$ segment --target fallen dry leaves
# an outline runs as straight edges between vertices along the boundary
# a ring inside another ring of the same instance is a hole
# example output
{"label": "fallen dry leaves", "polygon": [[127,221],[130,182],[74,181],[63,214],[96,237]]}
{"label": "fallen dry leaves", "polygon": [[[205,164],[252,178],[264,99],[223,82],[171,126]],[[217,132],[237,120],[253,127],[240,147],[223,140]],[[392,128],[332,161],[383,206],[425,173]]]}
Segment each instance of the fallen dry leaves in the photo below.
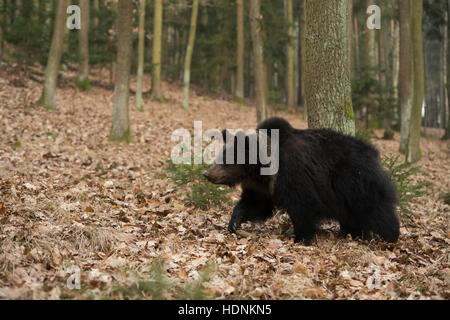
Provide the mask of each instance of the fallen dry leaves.
{"label": "fallen dry leaves", "polygon": [[[113,288],[130,286],[139,279],[148,277],[151,260],[157,257],[165,257],[167,274],[178,285],[191,281],[208,262],[215,263],[216,269],[206,288],[213,298],[221,299],[450,299],[449,206],[439,200],[439,193],[449,189],[450,167],[448,142],[443,142],[429,132],[429,137],[422,139],[422,172],[414,178],[431,182],[427,195],[416,200],[411,205],[410,223],[403,222],[400,240],[394,245],[337,238],[337,226],[326,223],[311,248],[292,243],[289,219],[284,215],[278,214],[264,224],[244,224],[242,231],[236,235],[227,234],[226,228],[232,207],[202,211],[185,205],[175,187],[165,176],[164,166],[172,148],[171,133],[179,127],[193,131],[193,120],[203,120],[203,128],[254,128],[256,120],[254,109],[207,96],[192,94],[190,111],[181,110],[181,90],[177,85],[164,83],[163,90],[169,102],[160,104],[146,99],[144,114],[135,110],[133,96],[130,102],[130,115],[134,140],[129,146],[108,142],[107,137],[111,120],[113,91],[94,86],[91,92],[80,92],[74,85],[74,74],[66,73],[58,91],[58,111],[49,112],[34,105],[41,92],[41,85],[27,78],[18,67],[4,64],[0,67],[0,257],[0,298],[17,299],[21,298],[44,299],[107,297],[118,298],[124,297]],[[373,140],[383,155],[397,154],[398,138],[397,134],[394,141]],[[82,290],[67,290],[66,281],[72,267],[79,268]],[[283,113],[298,128],[307,127],[299,114]],[[94,74],[95,79],[109,78],[96,70]],[[237,191],[230,195],[236,201]]]}

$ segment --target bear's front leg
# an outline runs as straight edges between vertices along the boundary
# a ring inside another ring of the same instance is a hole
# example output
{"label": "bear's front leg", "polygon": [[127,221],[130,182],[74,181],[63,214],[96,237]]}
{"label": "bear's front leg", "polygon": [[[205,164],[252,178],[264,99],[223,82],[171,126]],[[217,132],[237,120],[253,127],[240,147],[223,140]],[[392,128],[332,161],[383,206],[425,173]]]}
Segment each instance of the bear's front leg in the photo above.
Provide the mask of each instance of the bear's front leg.
{"label": "bear's front leg", "polygon": [[274,206],[272,201],[270,197],[263,193],[248,189],[244,189],[241,195],[241,199],[235,207],[231,218],[229,224],[228,228],[229,232],[234,233],[239,227],[242,222],[249,221],[263,221],[267,219],[272,216]]}
{"label": "bear's front leg", "polygon": [[242,221],[243,212],[242,203],[243,202],[239,202],[235,207],[233,210],[233,213],[228,226],[228,231],[231,233],[235,233],[236,231],[239,227]]}

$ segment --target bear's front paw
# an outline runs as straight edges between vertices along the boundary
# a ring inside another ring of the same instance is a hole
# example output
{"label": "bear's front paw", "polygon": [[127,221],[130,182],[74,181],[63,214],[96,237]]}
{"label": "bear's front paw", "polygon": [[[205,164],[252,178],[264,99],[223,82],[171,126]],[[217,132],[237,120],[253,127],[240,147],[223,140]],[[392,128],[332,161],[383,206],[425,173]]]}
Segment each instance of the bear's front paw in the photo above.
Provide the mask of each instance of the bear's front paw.
{"label": "bear's front paw", "polygon": [[232,219],[231,219],[228,226],[228,231],[231,233],[235,233],[239,227],[239,224],[235,221]]}
{"label": "bear's front paw", "polygon": [[241,223],[242,210],[241,209],[239,205],[238,205],[233,209],[233,213],[228,226],[228,231],[231,233],[235,233],[236,231],[239,227]]}

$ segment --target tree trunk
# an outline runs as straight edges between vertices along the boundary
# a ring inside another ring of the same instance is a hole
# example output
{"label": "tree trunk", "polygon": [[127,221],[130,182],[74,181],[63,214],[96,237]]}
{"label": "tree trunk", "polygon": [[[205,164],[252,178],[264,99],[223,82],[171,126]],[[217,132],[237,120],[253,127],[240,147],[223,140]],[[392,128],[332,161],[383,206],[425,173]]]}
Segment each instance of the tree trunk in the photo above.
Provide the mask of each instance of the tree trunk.
{"label": "tree trunk", "polygon": [[163,13],[163,5],[162,0],[155,0],[154,5],[154,28],[153,43],[152,66],[152,98],[158,101],[162,99],[161,84],[161,53],[162,35]]}
{"label": "tree trunk", "polygon": [[379,54],[380,74],[379,74],[382,93],[382,98],[383,104],[381,107],[383,111],[383,117],[384,139],[392,139],[393,135],[391,128],[391,111],[388,104],[387,83],[387,74],[386,51],[386,44],[385,37],[384,28],[387,24],[382,21],[382,29],[378,30],[379,42]]}
{"label": "tree trunk", "polygon": [[95,27],[98,27],[99,23],[98,13],[99,9],[99,0],[94,0],[94,4],[95,14],[94,23]]}
{"label": "tree trunk", "polygon": [[137,73],[136,96],[136,108],[141,111],[143,111],[142,98],[143,85],[144,63],[145,36],[145,20],[146,0],[139,0],[139,20],[138,43],[138,60]]}
{"label": "tree trunk", "polygon": [[348,13],[348,1],[344,0],[305,0],[305,65],[304,72],[306,99],[308,107],[308,124],[310,128],[330,128],[351,135],[355,135],[355,126],[351,95],[351,85],[348,64]]}
{"label": "tree trunk", "polygon": [[393,43],[393,47],[392,52],[393,50],[392,60],[393,58],[392,65],[392,83],[394,92],[394,96],[396,103],[399,99],[398,87],[399,79],[399,70],[400,58],[399,60],[400,54],[400,44],[399,25],[394,21],[391,22],[394,24]]}
{"label": "tree trunk", "polygon": [[5,6],[5,2],[3,1],[0,5],[1,6],[0,9],[0,64],[3,60],[3,56],[4,38],[4,28],[5,24],[4,23],[4,10],[6,9]]}
{"label": "tree trunk", "polygon": [[355,58],[354,62],[356,71],[359,68],[360,64],[359,42],[359,35],[358,22],[358,18],[356,14],[355,14],[353,18],[354,24],[353,30],[354,40],[355,54]]}
{"label": "tree trunk", "polygon": [[[371,30],[366,27],[365,19],[368,17],[364,14],[364,19],[364,26],[361,31],[362,32],[361,47],[361,62],[362,68],[364,75],[372,80],[378,79],[377,78],[376,68],[377,66],[376,36],[377,30]],[[372,85],[366,92],[364,99],[363,112],[365,127],[368,128],[370,115],[373,110],[370,110],[376,105],[371,101],[375,101],[375,93]],[[371,5],[374,4],[374,0],[366,0],[366,4],[364,7],[364,12],[365,14],[366,10],[365,9]]]}
{"label": "tree trunk", "polygon": [[411,22],[412,26],[411,30],[412,38],[412,51],[414,67],[414,91],[413,102],[411,112],[410,130],[408,139],[407,160],[409,162],[415,162],[419,160],[421,156],[420,145],[420,135],[422,116],[422,109],[424,93],[424,67],[422,26],[423,4],[423,0],[413,0],[412,4],[412,18]]}
{"label": "tree trunk", "polygon": [[243,0],[236,0],[237,12],[237,64],[236,81],[236,85],[235,96],[240,100],[244,100],[244,53],[245,55],[244,46],[244,5]]}
{"label": "tree trunk", "polygon": [[[442,93],[440,111],[440,128],[446,128],[446,124],[448,104],[447,78],[447,70],[448,66],[447,62],[448,40],[447,26],[448,22],[448,11],[445,14],[445,24],[442,28],[443,40],[441,44],[441,63],[442,67],[441,72],[441,91]],[[445,4],[444,7],[445,9]]]}
{"label": "tree trunk", "polygon": [[127,143],[131,141],[131,132],[129,122],[129,83],[132,52],[132,36],[133,14],[133,9],[134,5],[132,0],[119,0],[118,7],[118,19],[117,23],[118,29],[117,47],[118,45],[115,78],[112,127],[109,138],[113,141],[119,141]]}
{"label": "tree trunk", "polygon": [[294,9],[294,31],[293,35],[294,49],[294,98],[295,104],[297,107],[300,103],[300,72],[301,68],[300,61],[300,50],[299,19],[299,15],[296,14]]}
{"label": "tree trunk", "polygon": [[295,107],[294,78],[294,62],[293,29],[294,26],[293,21],[293,0],[287,0],[285,1],[287,17],[288,25],[288,34],[287,57],[287,73],[286,71],[287,79],[287,103],[288,107],[293,108]]}
{"label": "tree trunk", "polygon": [[[447,119],[446,124],[446,128],[444,136],[442,139],[450,139],[450,47],[448,43],[448,41],[450,38],[450,14],[447,14],[447,84],[447,104],[446,113]],[[450,0],[448,0],[447,3],[447,12],[450,11]]]}
{"label": "tree trunk", "polygon": [[399,78],[401,79],[400,84],[399,91],[401,110],[401,135],[399,151],[402,153],[406,152],[410,126],[411,113],[413,94],[413,71],[411,35],[411,20],[412,0],[400,0],[400,55]]}
{"label": "tree trunk", "polygon": [[347,63],[349,71],[350,79],[352,78],[353,59],[352,54],[352,46],[353,26],[352,28],[353,20],[353,0],[349,0],[348,7],[348,17],[347,22],[348,24],[347,29],[348,49],[347,60],[348,58],[348,63]]}
{"label": "tree trunk", "polygon": [[308,117],[307,109],[307,105],[305,97],[305,77],[304,79],[305,74],[304,70],[305,66],[305,0],[301,0],[300,7],[301,11],[300,20],[300,63],[301,67],[300,74],[300,87],[301,95],[300,93],[303,109],[303,117],[306,122]]}
{"label": "tree trunk", "polygon": [[187,110],[189,106],[189,97],[190,75],[191,63],[194,46],[195,43],[196,29],[198,10],[198,6],[199,0],[194,0],[192,10],[190,29],[189,36],[188,44],[186,52],[184,71],[184,82],[183,99],[182,104],[183,108]]}
{"label": "tree trunk", "polygon": [[81,17],[81,30],[79,30],[79,42],[80,50],[81,62],[79,66],[79,71],[77,83],[77,86],[85,90],[90,90],[91,87],[89,81],[89,40],[88,36],[89,32],[90,7],[89,0],[80,0]]}
{"label": "tree trunk", "polygon": [[253,59],[255,83],[256,109],[257,120],[258,124],[267,118],[267,108],[265,90],[265,80],[264,63],[260,21],[262,18],[260,11],[260,0],[250,0],[250,22],[253,51]]}
{"label": "tree trunk", "polygon": [[[371,30],[366,27],[363,32],[364,32],[366,45],[365,46],[364,59],[364,63],[366,70],[368,74],[371,78],[376,79],[376,73],[375,68],[377,67],[377,63],[376,40],[376,34],[377,30]],[[366,0],[366,8],[373,4],[373,0]]]}
{"label": "tree trunk", "polygon": [[67,2],[66,0],[62,0],[57,2],[53,35],[45,73],[45,79],[43,93],[43,104],[46,109],[56,109],[56,89],[58,72],[62,53],[64,38],[66,16]]}

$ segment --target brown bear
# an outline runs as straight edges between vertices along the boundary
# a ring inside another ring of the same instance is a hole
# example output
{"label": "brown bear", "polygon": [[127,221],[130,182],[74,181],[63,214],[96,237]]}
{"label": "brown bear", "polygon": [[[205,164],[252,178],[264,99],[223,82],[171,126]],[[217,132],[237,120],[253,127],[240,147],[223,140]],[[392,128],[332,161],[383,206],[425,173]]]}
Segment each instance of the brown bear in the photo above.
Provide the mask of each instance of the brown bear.
{"label": "brown bear", "polygon": [[[301,130],[295,129],[283,118],[271,118],[261,123],[254,134],[246,134],[241,131],[232,136],[228,131],[223,132],[224,143],[223,153],[219,154],[220,158],[204,175],[212,183],[232,186],[240,184],[242,188],[241,198],[235,207],[227,230],[234,233],[243,221],[265,220],[273,215],[275,209],[285,210],[293,223],[296,242],[302,241],[306,245],[310,245],[315,235],[317,227],[323,219],[333,219],[339,222],[342,233],[370,240],[375,233],[388,243],[397,241],[399,234],[399,221],[395,211],[397,200],[395,189],[388,175],[380,164],[378,151],[372,146],[358,139],[327,129],[315,129]],[[262,174],[262,170],[273,164],[262,158],[260,153],[263,149],[270,155],[277,148],[277,159],[271,157],[271,162],[277,161],[277,171],[270,174]],[[256,141],[256,156],[251,144]],[[273,141],[274,132],[278,139]],[[244,154],[246,161],[241,161]]]}

